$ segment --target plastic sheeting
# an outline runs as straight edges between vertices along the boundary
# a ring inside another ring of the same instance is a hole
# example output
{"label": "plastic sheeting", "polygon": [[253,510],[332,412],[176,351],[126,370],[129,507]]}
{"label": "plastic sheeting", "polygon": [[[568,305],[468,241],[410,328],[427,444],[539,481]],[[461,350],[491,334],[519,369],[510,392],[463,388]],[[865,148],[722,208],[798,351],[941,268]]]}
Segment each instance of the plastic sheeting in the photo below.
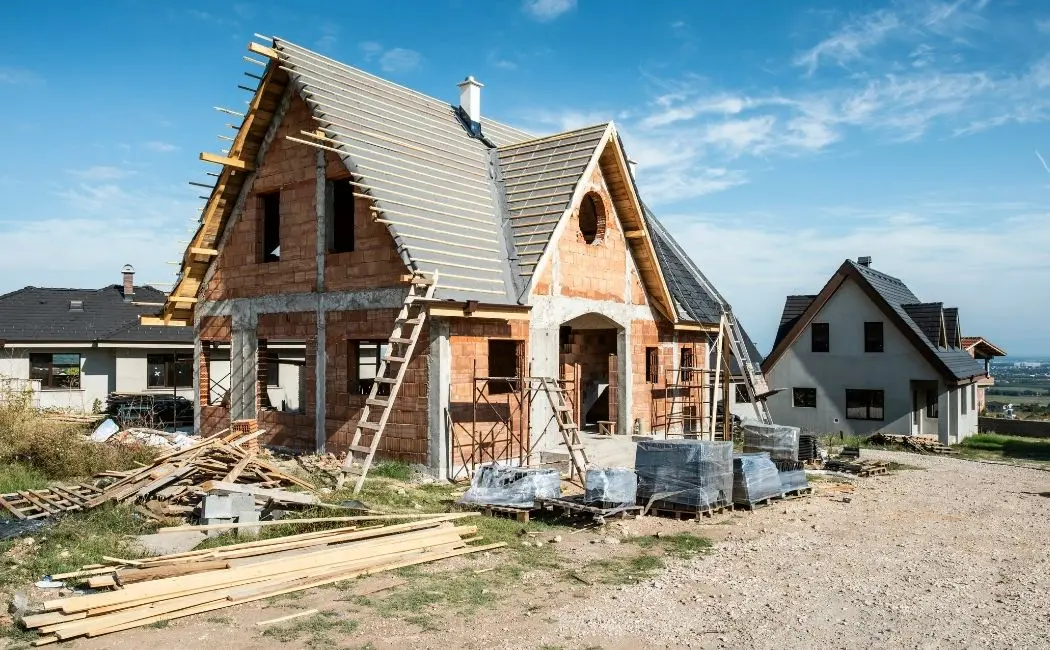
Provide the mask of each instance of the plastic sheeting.
{"label": "plastic sheeting", "polygon": [[646,505],[656,501],[663,501],[687,508],[707,508],[729,505],[732,500],[733,479],[732,442],[687,440],[666,440],[662,441],[641,441],[637,443],[635,468],[638,480],[638,503]]}
{"label": "plastic sheeting", "polygon": [[781,492],[803,489],[809,487],[808,479],[805,470],[799,469],[797,470],[783,471],[779,472],[779,476],[781,485]]}
{"label": "plastic sheeting", "polygon": [[463,503],[513,507],[533,508],[536,498],[561,498],[560,473],[554,469],[540,469],[512,467],[493,464],[482,466],[473,476],[471,486],[459,501]]}
{"label": "plastic sheeting", "polygon": [[780,476],[776,466],[766,452],[733,455],[734,478],[733,485],[733,497],[734,503],[748,505],[772,497],[779,497],[782,493]]}
{"label": "plastic sheeting", "polygon": [[610,468],[594,468],[586,470],[584,503],[590,504],[635,505],[638,486],[638,479],[634,469],[619,467]]}
{"label": "plastic sheeting", "polygon": [[773,424],[765,424],[755,421],[747,421],[742,425],[743,445],[744,454],[767,452],[773,460],[798,461],[800,428]]}

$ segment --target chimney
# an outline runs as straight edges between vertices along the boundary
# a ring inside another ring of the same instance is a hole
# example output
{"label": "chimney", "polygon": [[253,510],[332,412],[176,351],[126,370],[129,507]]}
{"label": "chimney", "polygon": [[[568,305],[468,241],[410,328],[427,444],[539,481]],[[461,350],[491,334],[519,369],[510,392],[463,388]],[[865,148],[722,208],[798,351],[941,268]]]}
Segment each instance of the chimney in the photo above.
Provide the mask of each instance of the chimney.
{"label": "chimney", "polygon": [[862,256],[857,258],[857,264],[865,267],[870,267],[873,259],[869,256]]}
{"label": "chimney", "polygon": [[134,297],[134,275],[135,271],[132,265],[127,264],[122,267],[123,283],[123,296],[124,302],[131,302]]}
{"label": "chimney", "polygon": [[472,77],[474,76],[468,76],[465,80],[457,84],[460,90],[460,109],[467,119],[473,124],[479,124],[481,119],[480,106],[480,93],[483,85]]}

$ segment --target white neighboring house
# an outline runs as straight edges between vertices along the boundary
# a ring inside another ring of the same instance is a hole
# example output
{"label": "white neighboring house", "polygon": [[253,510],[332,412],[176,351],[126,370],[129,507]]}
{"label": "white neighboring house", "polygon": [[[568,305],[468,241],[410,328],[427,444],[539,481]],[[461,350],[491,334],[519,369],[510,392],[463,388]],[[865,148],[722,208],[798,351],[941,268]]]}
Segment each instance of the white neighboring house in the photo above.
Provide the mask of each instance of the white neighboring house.
{"label": "white neighboring house", "polygon": [[3,386],[9,389],[40,389],[33,395],[33,404],[40,407],[88,413],[96,406],[103,406],[110,392],[174,394],[193,400],[193,328],[187,327],[141,326],[139,315],[157,313],[167,294],[149,286],[134,286],[134,269],[129,265],[123,268],[123,282],[98,289],[73,289],[28,287],[0,296],[0,376]]}
{"label": "white neighboring house", "polygon": [[963,347],[957,308],[945,308],[942,303],[922,303],[901,280],[870,268],[870,257],[845,261],[818,295],[788,296],[774,346],[762,365],[770,385],[785,389],[767,400],[775,422],[820,433],[833,432],[862,435],[878,432],[909,435],[936,435],[943,444],[956,443],[978,431],[978,382],[987,376],[984,364],[975,360]]}

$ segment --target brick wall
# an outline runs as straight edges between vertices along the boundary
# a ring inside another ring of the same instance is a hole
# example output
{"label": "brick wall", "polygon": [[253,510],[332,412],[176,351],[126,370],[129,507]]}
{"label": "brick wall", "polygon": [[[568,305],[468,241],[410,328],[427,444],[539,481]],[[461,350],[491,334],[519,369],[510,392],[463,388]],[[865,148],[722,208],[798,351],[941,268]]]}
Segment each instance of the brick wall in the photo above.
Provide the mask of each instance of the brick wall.
{"label": "brick wall", "polygon": [[[272,294],[277,292],[277,286],[284,293],[312,291],[316,285],[316,148],[288,141],[286,135],[300,136],[300,130],[315,130],[317,126],[304,103],[296,97],[285,115],[261,165],[258,169],[242,213],[232,225],[230,236],[214,262],[215,272],[204,293],[205,300],[216,300]],[[262,263],[262,214],[258,194],[280,190],[280,261]]]}
{"label": "brick wall", "polygon": [[[658,324],[654,321],[635,321],[632,325],[632,382],[634,414],[630,424],[633,425],[634,418],[641,419],[642,431],[650,431],[654,423],[664,422],[672,405],[672,390],[668,386],[668,380],[672,378],[669,372],[680,366],[682,348],[689,347],[694,350],[695,368],[706,364],[706,337],[698,332],[675,332],[666,324]],[[659,364],[657,382],[648,383],[645,377],[647,348],[658,348]],[[679,409],[684,400],[678,399],[675,409]]]}
{"label": "brick wall", "polygon": [[[507,339],[523,341],[522,356],[528,360],[528,322],[519,320],[503,321],[468,318],[450,319],[450,344],[452,361],[449,406],[453,433],[451,447],[453,465],[470,465],[472,451],[476,453],[474,460],[478,462],[483,460],[517,458],[528,449],[528,413],[523,413],[514,394],[497,394],[485,393],[487,400],[480,400],[476,412],[473,404],[474,378],[475,368],[478,376],[489,376],[489,339]],[[475,439],[482,442],[480,449],[471,449]],[[521,368],[522,374],[528,374],[528,366]],[[509,418],[510,428],[502,423]]]}
{"label": "brick wall", "polygon": [[[329,450],[339,452],[344,450],[352,437],[367,396],[354,391],[357,374],[356,347],[351,345],[351,341],[366,340],[385,341],[389,338],[398,309],[377,309],[328,313],[326,325],[328,360],[326,371],[327,389],[326,393],[327,433]],[[378,449],[379,456],[424,464],[428,462],[428,406],[427,401],[428,357],[429,351],[427,329],[424,325]],[[367,431],[360,444],[372,443]]]}
{"label": "brick wall", "polygon": [[[572,377],[577,385],[571,387],[574,399],[586,400],[588,393],[594,389],[594,385],[600,382],[609,383],[616,370],[615,361],[610,362],[610,356],[616,354],[617,346],[617,332],[614,328],[606,330],[573,330],[570,342],[567,346],[559,345],[560,376],[567,379]],[[580,409],[587,404],[579,404],[574,401],[574,418],[577,423],[583,423],[587,414]],[[610,392],[610,405],[616,405],[616,392]],[[609,390],[613,390],[611,384]]]}

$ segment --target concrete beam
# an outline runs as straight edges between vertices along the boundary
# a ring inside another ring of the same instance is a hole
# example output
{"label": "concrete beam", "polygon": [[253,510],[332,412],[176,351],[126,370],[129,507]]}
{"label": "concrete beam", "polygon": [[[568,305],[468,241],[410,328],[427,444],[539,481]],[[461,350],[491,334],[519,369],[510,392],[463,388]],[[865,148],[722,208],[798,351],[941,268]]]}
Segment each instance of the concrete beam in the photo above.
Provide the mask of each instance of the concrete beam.
{"label": "concrete beam", "polygon": [[450,326],[447,320],[436,318],[428,320],[429,344],[428,369],[428,465],[434,476],[440,479],[450,478],[449,455],[449,443],[451,436],[449,413],[451,370]]}
{"label": "concrete beam", "polygon": [[198,303],[197,312],[203,316],[231,316],[242,315],[246,317],[253,315],[257,318],[261,314],[325,311],[346,311],[364,309],[382,309],[387,308],[400,309],[407,294],[408,287],[392,287],[386,288],[322,293],[276,294],[256,297],[204,302]]}

